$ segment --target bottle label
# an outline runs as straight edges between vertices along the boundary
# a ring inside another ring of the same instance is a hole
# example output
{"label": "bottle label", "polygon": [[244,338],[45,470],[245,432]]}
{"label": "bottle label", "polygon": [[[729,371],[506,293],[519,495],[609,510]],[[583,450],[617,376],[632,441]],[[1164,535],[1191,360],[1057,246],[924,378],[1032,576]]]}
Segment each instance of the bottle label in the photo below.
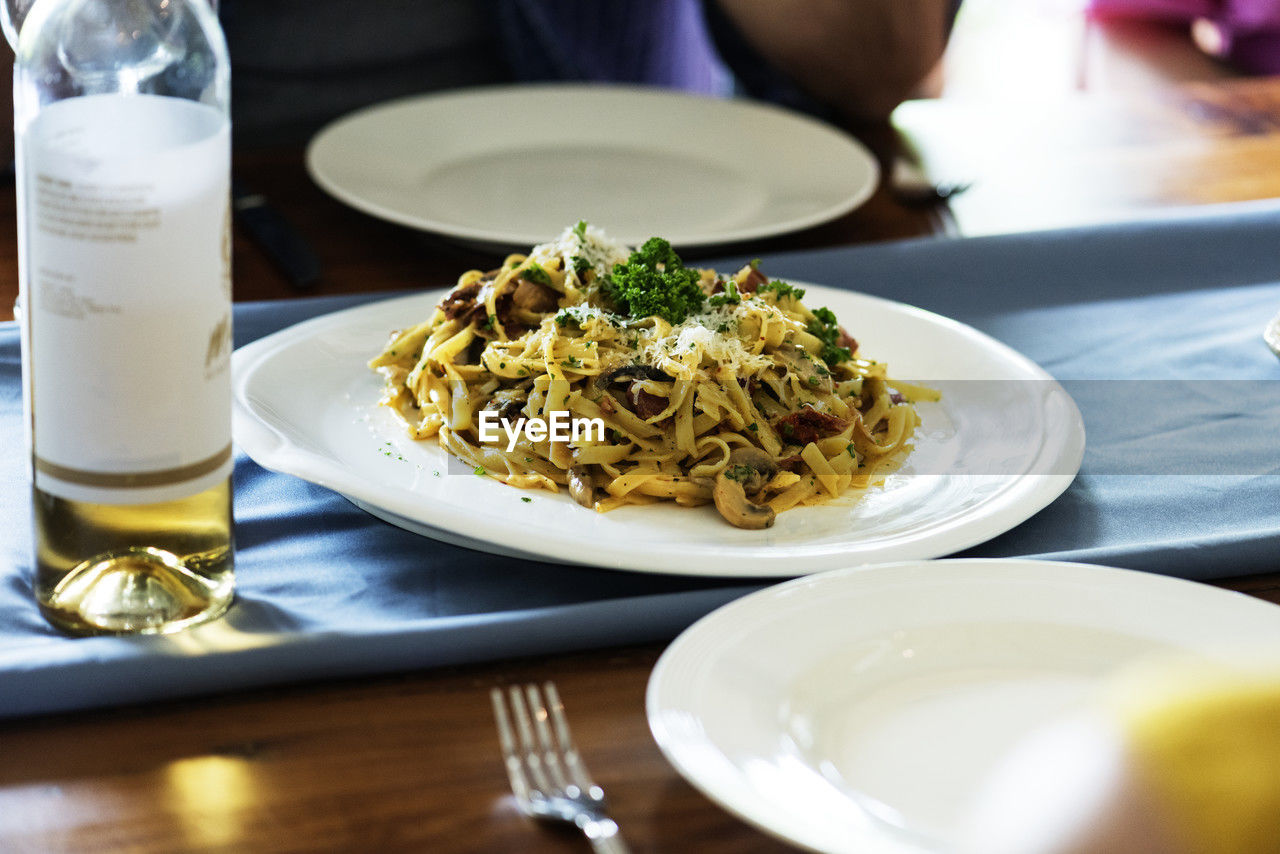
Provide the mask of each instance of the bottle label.
{"label": "bottle label", "polygon": [[169,501],[205,490],[228,476],[231,468],[230,406],[231,292],[230,282],[229,123],[221,111],[192,101],[151,95],[94,95],[49,104],[28,126],[21,139],[24,177],[30,399],[36,487],[70,500],[120,504]]}

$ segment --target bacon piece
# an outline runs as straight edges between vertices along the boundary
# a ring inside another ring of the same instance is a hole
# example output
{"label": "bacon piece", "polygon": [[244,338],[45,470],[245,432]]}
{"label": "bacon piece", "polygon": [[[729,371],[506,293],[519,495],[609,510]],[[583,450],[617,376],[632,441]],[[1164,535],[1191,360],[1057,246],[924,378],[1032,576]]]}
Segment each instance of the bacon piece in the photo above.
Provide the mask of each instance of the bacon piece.
{"label": "bacon piece", "polygon": [[467,285],[455,288],[441,301],[440,308],[448,319],[452,320],[472,314],[479,307],[476,302],[476,298],[482,289],[483,282],[474,282]]}
{"label": "bacon piece", "polygon": [[839,336],[837,340],[837,346],[848,349],[851,354],[856,354],[858,347],[858,342],[847,332],[843,326],[839,326],[838,329]]}
{"label": "bacon piece", "polygon": [[738,285],[738,289],[740,293],[753,294],[757,291],[760,285],[768,283],[769,279],[755,267],[751,267],[750,271]]}
{"label": "bacon piece", "polygon": [[513,307],[513,291],[506,291],[498,296],[495,302],[496,319],[506,333],[508,337],[516,337],[524,331],[524,326],[516,322],[512,315]]}
{"label": "bacon piece", "polygon": [[847,428],[851,422],[833,415],[817,411],[807,406],[784,417],[775,422],[775,427],[784,441],[790,444],[805,445],[818,439],[838,434]]}
{"label": "bacon piece", "polygon": [[651,418],[659,414],[668,407],[668,399],[643,390],[638,383],[633,383],[628,389],[627,395],[633,410],[640,418],[645,419]]}

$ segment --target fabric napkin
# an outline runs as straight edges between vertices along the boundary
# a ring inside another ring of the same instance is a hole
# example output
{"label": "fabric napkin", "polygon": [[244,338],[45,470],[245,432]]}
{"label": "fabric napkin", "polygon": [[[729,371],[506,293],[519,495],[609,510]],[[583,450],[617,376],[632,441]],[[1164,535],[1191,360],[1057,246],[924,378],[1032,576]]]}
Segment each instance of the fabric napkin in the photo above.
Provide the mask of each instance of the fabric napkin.
{"label": "fabric napkin", "polygon": [[[988,238],[919,241],[766,256],[761,265],[774,276],[860,290],[914,304],[972,324],[1028,355],[1064,382],[1083,412],[1089,440],[1082,474],[1059,500],[1027,522],[966,554],[976,556],[1024,556],[1096,562],[1197,579],[1280,571],[1280,363],[1261,340],[1262,327],[1280,306],[1280,206],[1236,208],[1158,222]],[[638,574],[503,558],[432,541],[383,523],[324,488],[264,470],[240,454],[235,468],[238,600],[225,620],[170,638],[64,638],[45,624],[33,604],[17,327],[0,323],[0,544],[0,717],[160,699],[318,678],[385,672],[667,639],[716,606],[762,586],[761,582]],[[362,296],[236,306],[237,345],[302,320],[374,298]],[[727,270],[747,260],[746,256],[701,262]]]}

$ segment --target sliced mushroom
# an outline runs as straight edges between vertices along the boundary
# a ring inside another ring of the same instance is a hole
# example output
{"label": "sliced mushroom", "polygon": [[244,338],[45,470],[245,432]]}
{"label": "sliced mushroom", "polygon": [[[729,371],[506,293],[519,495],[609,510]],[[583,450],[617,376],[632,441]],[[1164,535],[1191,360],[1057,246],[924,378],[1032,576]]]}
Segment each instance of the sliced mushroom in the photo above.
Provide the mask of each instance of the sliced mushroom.
{"label": "sliced mushroom", "polygon": [[642,364],[633,364],[618,367],[597,376],[594,383],[597,389],[602,390],[613,384],[638,380],[672,381],[673,377],[655,367]]}
{"label": "sliced mushroom", "polygon": [[713,498],[715,505],[724,518],[733,525],[746,529],[761,529],[771,527],[776,519],[775,511],[769,506],[752,502],[748,497],[748,493],[757,493],[778,473],[777,465],[767,453],[755,447],[736,448],[730,455],[726,465],[716,476]]}
{"label": "sliced mushroom", "polygon": [[526,392],[522,389],[512,389],[496,392],[483,409],[490,411],[495,411],[500,419],[515,422],[520,416],[526,404]]}
{"label": "sliced mushroom", "polygon": [[570,494],[578,504],[589,509],[594,509],[595,503],[595,493],[596,489],[593,477],[585,466],[581,465],[570,466],[567,472],[568,486]]}
{"label": "sliced mushroom", "polygon": [[830,371],[820,365],[804,350],[788,345],[782,345],[775,350],[775,354],[787,365],[789,370],[799,378],[803,386],[811,391],[829,393],[833,392],[834,386]]}
{"label": "sliced mushroom", "polygon": [[559,303],[559,295],[552,289],[543,285],[521,278],[518,282],[513,294],[514,303],[516,307],[534,313],[544,313],[549,312],[557,308]]}

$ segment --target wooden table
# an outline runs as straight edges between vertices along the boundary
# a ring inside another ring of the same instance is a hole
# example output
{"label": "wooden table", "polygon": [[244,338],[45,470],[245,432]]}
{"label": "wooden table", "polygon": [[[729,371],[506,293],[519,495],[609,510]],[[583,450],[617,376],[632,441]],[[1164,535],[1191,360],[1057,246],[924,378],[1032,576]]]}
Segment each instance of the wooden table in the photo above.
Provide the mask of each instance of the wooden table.
{"label": "wooden table", "polygon": [[[488,707],[489,686],[553,678],[558,683],[583,752],[615,805],[614,813],[636,851],[762,852],[791,850],[733,818],[693,790],[663,761],[646,728],[642,697],[659,645],[332,683],[282,687],[238,695],[0,723],[0,851],[182,851],[583,851],[580,840],[520,818],[509,795]],[[1007,145],[1007,117],[995,137],[1011,155],[966,161],[980,183],[954,206],[954,216],[904,207],[884,188],[864,208],[834,224],[757,246],[759,252],[925,235],[947,228],[991,232],[1027,227],[1027,211],[1069,212],[1068,221],[1099,221],[1138,208],[1280,196],[1280,81],[1225,81],[1181,85],[1149,100],[1068,96],[1044,124],[1022,129],[1018,148]],[[269,197],[319,248],[327,271],[318,295],[446,285],[464,268],[493,262],[486,254],[441,243],[354,213],[326,197],[306,178],[298,149],[238,153],[237,176]],[[1004,110],[946,102],[910,105],[899,122],[927,162],[941,162],[957,120],[970,134]],[[243,300],[297,296],[258,250],[236,235],[236,297]],[[0,218],[0,314],[17,293],[12,192],[6,189]],[[1280,576],[1229,581],[1225,585],[1280,603]],[[1048,166],[1065,163],[1070,182]]]}

